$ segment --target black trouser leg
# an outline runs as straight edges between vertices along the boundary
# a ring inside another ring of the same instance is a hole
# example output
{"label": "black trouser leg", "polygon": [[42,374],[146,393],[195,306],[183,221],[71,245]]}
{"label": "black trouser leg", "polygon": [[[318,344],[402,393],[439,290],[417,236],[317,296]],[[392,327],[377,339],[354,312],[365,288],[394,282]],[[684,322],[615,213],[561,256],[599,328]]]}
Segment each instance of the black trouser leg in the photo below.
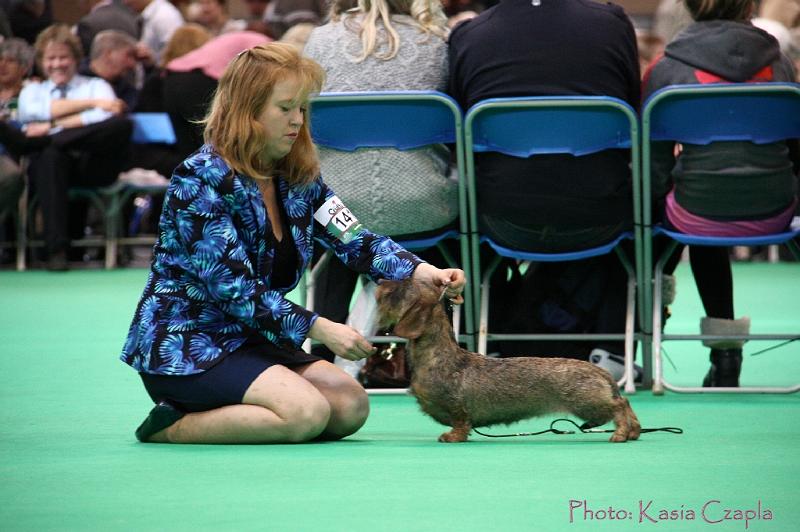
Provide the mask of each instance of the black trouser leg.
{"label": "black trouser leg", "polygon": [[68,154],[52,145],[31,156],[29,171],[39,202],[44,222],[44,233],[46,248],[49,254],[66,250],[69,245],[68,225],[67,220],[68,194],[68,185],[69,175],[73,163]]}
{"label": "black trouser leg", "polygon": [[728,248],[724,247],[700,246],[689,246],[690,263],[697,288],[707,316],[725,319],[734,319],[733,296],[733,282]]}
{"label": "black trouser leg", "polygon": [[[321,316],[338,323],[345,323],[348,317],[350,304],[359,274],[351,270],[335,257],[331,257],[320,273],[315,286],[314,311]],[[320,343],[312,348],[312,353],[333,363],[334,353]]]}

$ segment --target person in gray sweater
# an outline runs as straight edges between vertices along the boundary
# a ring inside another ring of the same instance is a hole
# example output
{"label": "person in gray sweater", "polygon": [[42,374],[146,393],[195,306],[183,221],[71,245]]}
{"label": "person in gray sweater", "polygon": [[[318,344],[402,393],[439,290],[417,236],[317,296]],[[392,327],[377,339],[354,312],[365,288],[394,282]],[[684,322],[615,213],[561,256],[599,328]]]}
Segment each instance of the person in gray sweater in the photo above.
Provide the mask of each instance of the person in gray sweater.
{"label": "person in gray sweater", "polygon": [[[323,92],[406,90],[445,90],[447,83],[448,65],[446,17],[438,0],[359,0],[351,10],[352,0],[338,0],[332,7],[330,22],[313,30],[303,52],[322,65],[327,75]],[[341,199],[367,227],[395,238],[431,233],[453,225],[458,215],[457,182],[450,177],[450,152],[444,145],[434,145],[402,152],[391,148],[365,149],[347,153],[320,147],[319,152],[322,176],[337,189],[348,191]],[[331,263],[321,274],[317,285],[314,308],[328,318],[343,321],[347,316],[349,303],[357,278],[349,271]]]}

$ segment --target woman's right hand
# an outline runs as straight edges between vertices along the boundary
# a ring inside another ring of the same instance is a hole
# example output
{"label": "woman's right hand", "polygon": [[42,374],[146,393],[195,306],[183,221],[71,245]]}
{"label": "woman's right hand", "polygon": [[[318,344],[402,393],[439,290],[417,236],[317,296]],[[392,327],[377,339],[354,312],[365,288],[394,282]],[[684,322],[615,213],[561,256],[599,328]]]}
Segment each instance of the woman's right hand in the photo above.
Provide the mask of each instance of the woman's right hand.
{"label": "woman's right hand", "polygon": [[320,316],[314,323],[309,332],[309,337],[322,343],[338,356],[345,359],[354,361],[368,357],[376,352],[376,348],[352,327],[334,322]]}

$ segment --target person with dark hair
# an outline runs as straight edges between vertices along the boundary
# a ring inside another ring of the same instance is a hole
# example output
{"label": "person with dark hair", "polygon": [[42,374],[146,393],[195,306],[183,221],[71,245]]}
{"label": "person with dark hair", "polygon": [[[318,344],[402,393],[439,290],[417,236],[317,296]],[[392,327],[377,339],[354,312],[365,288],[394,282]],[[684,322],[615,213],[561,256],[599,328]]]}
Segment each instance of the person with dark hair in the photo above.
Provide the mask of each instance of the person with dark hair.
{"label": "person with dark hair", "polygon": [[324,74],[320,66],[283,42],[252,47],[238,54],[224,70],[205,121],[204,145],[175,170],[165,199],[151,272],[133,319],[121,358],[138,372],[155,406],[135,434],[143,442],[196,443],[282,443],[340,439],[357,431],[367,419],[369,407],[366,393],[358,383],[335,365],[299,350],[306,337],[320,341],[340,356],[354,361],[371,355],[375,348],[353,328],[325,319],[286,298],[297,285],[311,261],[315,237],[323,239],[343,262],[374,279],[402,280],[410,277],[438,288],[447,297],[460,299],[466,281],[460,269],[441,270],[424,262],[391,240],[366,230],[322,179],[306,116],[310,94],[320,91]]}
{"label": "person with dark hair", "polygon": [[[638,109],[640,101],[640,76],[636,37],[633,25],[620,6],[588,0],[505,0],[455,27],[449,39],[449,91],[465,111],[477,103],[490,98],[536,96],[613,96]],[[527,251],[554,253],[580,250],[605,244],[632,227],[633,207],[629,151],[625,150],[606,150],[578,157],[567,154],[545,154],[524,158],[489,152],[475,155],[479,230],[501,245]],[[624,329],[626,272],[612,254],[588,260],[545,264],[527,271],[526,287],[504,286],[507,270],[516,275],[516,264],[509,260],[498,271],[492,293],[501,298],[504,290],[510,299],[497,301],[493,308],[514,310],[505,317],[499,311],[491,314],[510,331],[621,333]],[[592,348],[587,342],[561,344],[503,346],[503,352],[517,354],[544,352],[587,358]],[[530,292],[541,292],[540,287],[547,287],[546,301],[527,312],[518,312],[519,305],[531,305],[530,299],[514,303],[511,298]],[[622,354],[623,342],[599,343],[593,347],[614,354]]]}
{"label": "person with dark hair", "polygon": [[280,39],[291,27],[302,24],[320,25],[327,14],[327,0],[270,0],[264,12],[263,19],[266,26],[266,34],[275,39]]}
{"label": "person with dark hair", "polygon": [[[116,97],[110,85],[102,79],[83,76],[76,72],[83,53],[79,40],[66,25],[56,24],[41,32],[35,44],[37,60],[47,80],[27,84],[20,93],[18,112],[26,135],[30,137],[50,136],[51,142],[41,150],[31,154],[29,171],[42,211],[49,270],[60,271],[68,269],[67,252],[71,235],[81,235],[84,224],[83,216],[68,217],[68,187],[73,186],[105,186],[114,182],[123,166],[132,130],[131,122],[122,115],[126,110],[124,102]],[[68,230],[68,220],[73,222],[72,231]]]}
{"label": "person with dark hair", "polygon": [[0,9],[4,11],[8,20],[12,34],[17,37],[21,38],[32,45],[35,41],[38,34],[54,22],[52,11],[52,0],[0,0]]}
{"label": "person with dark hair", "polygon": [[[796,211],[800,154],[796,143],[780,142],[758,145],[747,142],[716,142],[706,145],[681,144],[677,157],[675,142],[653,143],[652,164],[654,213],[663,212],[663,222],[678,231],[711,236],[748,236],[781,231],[787,227]],[[794,81],[795,74],[791,61],[781,54],[779,44],[770,34],[752,25],[750,20],[755,8],[754,0],[683,0],[694,21],[667,45],[663,57],[649,68],[643,79],[643,95],[647,97],[663,87],[676,84],[699,84],[786,81]],[[724,247],[689,246],[690,265],[706,314],[700,325],[702,333],[711,335],[748,334],[751,321],[746,317],[735,319],[733,297],[733,283],[728,249]],[[703,382],[706,387],[735,387],[739,385],[743,341],[704,341],[710,349],[711,367]],[[665,269],[669,274],[676,266],[681,253],[677,252]]]}
{"label": "person with dark hair", "polygon": [[85,0],[87,12],[78,22],[75,30],[85,51],[90,50],[95,36],[99,33],[106,30],[114,30],[119,31],[137,40],[140,36],[140,30],[136,15],[129,9],[117,1],[113,0]]}
{"label": "person with dark hair", "polygon": [[245,31],[247,28],[247,21],[240,19],[233,19],[229,16],[225,0],[192,0],[187,9],[187,17],[189,21],[205,26],[214,36],[229,32],[238,31]]}

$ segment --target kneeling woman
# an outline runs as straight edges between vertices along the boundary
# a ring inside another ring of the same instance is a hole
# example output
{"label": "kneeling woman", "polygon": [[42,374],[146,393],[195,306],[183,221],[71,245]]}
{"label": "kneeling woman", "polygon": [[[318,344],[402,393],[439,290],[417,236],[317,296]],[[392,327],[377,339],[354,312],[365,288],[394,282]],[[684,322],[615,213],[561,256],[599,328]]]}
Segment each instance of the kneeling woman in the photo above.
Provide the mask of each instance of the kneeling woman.
{"label": "kneeling woman", "polygon": [[183,443],[262,443],[338,439],[354,433],[364,424],[369,410],[367,396],[359,384],[337,367],[299,349],[306,337],[319,341],[343,358],[354,360],[371,355],[375,348],[352,328],[327,320],[287,300],[285,295],[296,287],[312,257],[313,238],[322,238],[348,266],[375,279],[401,280],[410,276],[445,288],[448,296],[456,299],[466,283],[461,269],[441,270],[423,262],[387,238],[365,230],[321,179],[306,117],[309,95],[320,90],[324,72],[314,61],[300,56],[292,46],[273,43],[252,48],[236,56],[223,74],[205,122],[205,145],[175,169],[165,200],[150,276],[135,314],[121,358],[138,372],[156,405],[135,433],[139,441]]}

